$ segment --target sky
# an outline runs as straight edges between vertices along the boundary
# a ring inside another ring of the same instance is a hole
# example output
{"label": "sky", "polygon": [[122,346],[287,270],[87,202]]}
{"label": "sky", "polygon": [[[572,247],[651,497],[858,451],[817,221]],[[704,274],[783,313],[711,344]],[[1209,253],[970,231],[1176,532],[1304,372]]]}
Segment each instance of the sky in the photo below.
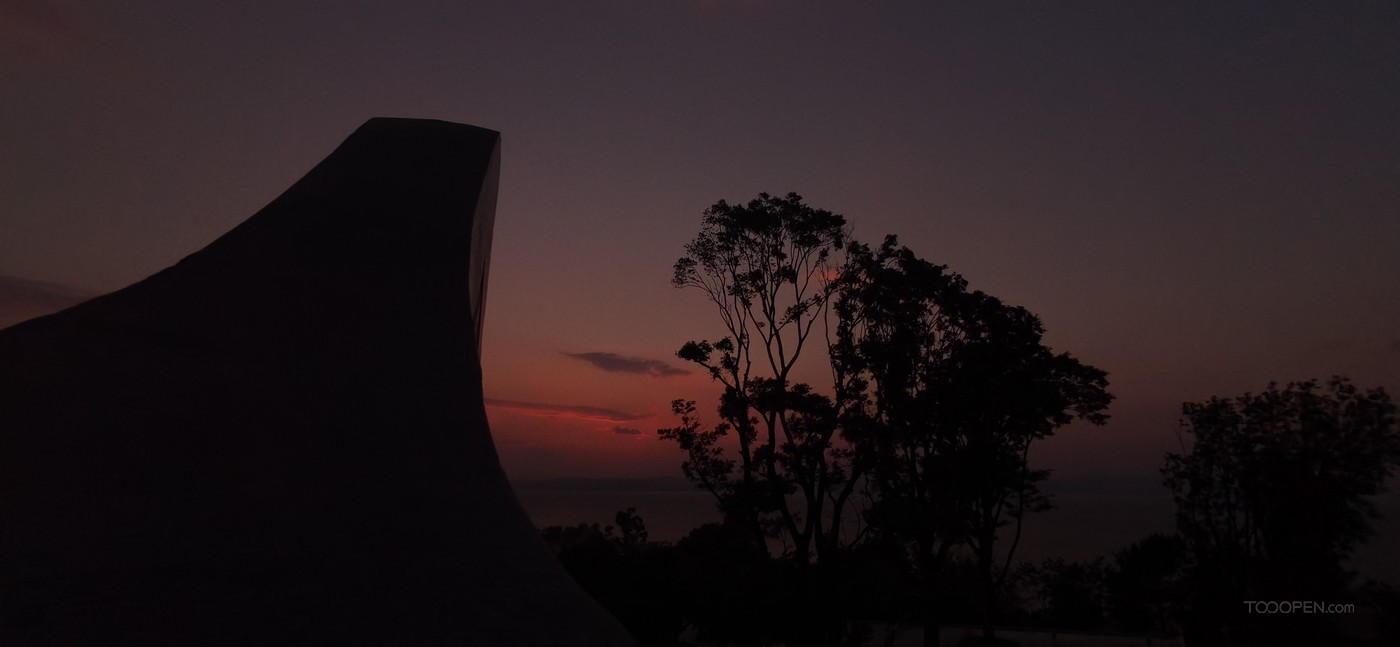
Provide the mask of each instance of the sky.
{"label": "sky", "polygon": [[893,233],[925,259],[948,265],[980,289],[1041,315],[1050,345],[1107,371],[1116,399],[1105,427],[1072,426],[1036,449],[1032,459],[1067,484],[1157,483],[1163,452],[1177,450],[1180,403],[1261,390],[1269,383],[1340,375],[1400,393],[1400,7],[1392,2],[1057,3],[744,0],[605,0],[560,2],[166,1],[0,0],[0,327],[130,284],[196,251],[270,202],[371,116],[427,117],[500,130],[504,149],[482,357],[488,410],[503,464],[514,479],[676,476],[681,453],[655,438],[675,397],[696,398],[710,415],[716,389],[673,355],[683,341],[721,336],[720,322],[700,294],[670,287],[671,268],[711,203],[795,191],[812,205],[844,214],[862,241]]}

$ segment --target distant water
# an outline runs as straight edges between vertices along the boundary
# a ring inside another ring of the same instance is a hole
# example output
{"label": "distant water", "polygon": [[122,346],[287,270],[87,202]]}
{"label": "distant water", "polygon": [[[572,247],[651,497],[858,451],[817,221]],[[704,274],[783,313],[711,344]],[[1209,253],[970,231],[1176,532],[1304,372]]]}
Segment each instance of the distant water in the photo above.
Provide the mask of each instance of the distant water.
{"label": "distant water", "polygon": [[[1081,560],[1110,555],[1152,532],[1171,532],[1174,527],[1174,510],[1169,492],[1153,482],[1108,484],[1100,482],[1064,480],[1052,486],[1057,507],[1050,511],[1028,517],[1016,559],[1035,562],[1052,557]],[[650,541],[676,541],[701,524],[720,521],[712,496],[681,479],[562,479],[513,482],[518,497],[537,527],[578,525],[585,522],[611,526],[616,512],[633,506],[646,523]],[[1351,567],[1361,573],[1361,581],[1368,577],[1400,584],[1400,561],[1392,556],[1400,551],[1400,493],[1390,493],[1375,500],[1383,518],[1374,524],[1376,536],[1356,551]]]}
{"label": "distant water", "polygon": [[[709,493],[691,488],[688,483],[658,485],[660,480],[640,480],[634,490],[623,480],[567,479],[555,481],[524,481],[516,484],[517,495],[537,527],[576,525],[582,523],[612,524],[617,511],[634,506],[645,522],[651,541],[676,541],[701,524],[721,520]],[[1117,550],[1153,531],[1169,531],[1172,523],[1170,497],[1165,494],[1145,501],[1132,492],[1118,492],[1110,495],[1096,495],[1092,501],[1081,496],[1059,497],[1060,508],[1028,518],[1018,553],[1027,559],[1050,557],[1088,559]]]}
{"label": "distant water", "polygon": [[610,480],[560,479],[545,481],[521,481],[514,484],[521,503],[537,527],[572,526],[584,523],[614,524],[614,516],[619,511],[633,506],[645,522],[650,540],[675,542],[699,525],[720,520],[713,497],[684,481],[672,482],[668,479]]}

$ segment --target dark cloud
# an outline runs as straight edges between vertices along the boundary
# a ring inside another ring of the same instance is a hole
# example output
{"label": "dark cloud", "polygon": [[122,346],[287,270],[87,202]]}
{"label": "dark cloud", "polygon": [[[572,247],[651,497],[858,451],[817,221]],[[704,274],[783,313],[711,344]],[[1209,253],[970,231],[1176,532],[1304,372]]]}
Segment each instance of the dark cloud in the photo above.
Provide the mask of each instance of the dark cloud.
{"label": "dark cloud", "polygon": [[1390,351],[1400,352],[1400,339],[1395,339],[1387,346]]}
{"label": "dark cloud", "polygon": [[604,352],[565,353],[566,356],[586,362],[602,370],[613,372],[639,374],[655,377],[668,377],[688,375],[689,371],[679,369],[659,360],[622,356],[614,353]]}
{"label": "dark cloud", "polygon": [[524,402],[486,398],[484,403],[489,406],[522,412],[531,415],[572,418],[596,421],[613,422],[627,422],[645,419],[647,415],[632,414],[604,408],[587,406]]}
{"label": "dark cloud", "polygon": [[639,435],[643,432],[636,428],[630,428],[619,426],[615,426],[612,430],[614,434],[629,435]]}

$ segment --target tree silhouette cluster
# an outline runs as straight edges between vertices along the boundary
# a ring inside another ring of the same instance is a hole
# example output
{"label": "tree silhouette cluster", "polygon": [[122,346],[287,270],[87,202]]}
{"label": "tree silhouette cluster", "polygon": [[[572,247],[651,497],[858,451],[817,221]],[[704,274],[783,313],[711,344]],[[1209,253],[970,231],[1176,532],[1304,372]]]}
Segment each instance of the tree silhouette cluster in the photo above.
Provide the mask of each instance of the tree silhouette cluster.
{"label": "tree silhouette cluster", "polygon": [[[846,436],[858,464],[864,467],[872,495],[865,517],[876,532],[907,545],[924,585],[932,587],[953,549],[966,546],[975,557],[983,608],[983,639],[991,641],[998,589],[1006,583],[1026,513],[1048,509],[1051,503],[1039,486],[1049,473],[1029,468],[1030,445],[1078,417],[1102,425],[1109,402],[1106,374],[1063,353],[1055,353],[1042,343],[1043,327],[1035,315],[979,291],[969,291],[963,278],[917,257],[891,235],[876,251],[862,245],[851,245],[837,303],[838,333],[831,357],[847,380],[843,385],[862,406],[848,419]],[[936,636],[937,605],[926,607],[925,635]],[[1003,559],[995,552],[1002,527],[1014,526]]]}
{"label": "tree silhouette cluster", "polygon": [[[779,534],[789,540],[796,559],[801,563],[839,544],[841,511],[856,482],[847,457],[833,443],[839,428],[835,421],[842,404],[791,378],[835,292],[833,255],[840,251],[846,238],[844,217],[809,207],[795,193],[779,199],[765,194],[743,206],[720,201],[705,212],[700,234],[686,246],[687,254],[674,265],[673,286],[699,289],[716,307],[726,335],[717,342],[691,341],[678,350],[678,356],[703,368],[725,388],[718,409],[723,422],[705,430],[691,402],[675,401],[673,410],[682,417],[682,426],[659,432],[687,452],[685,474],[716,497],[727,521],[747,530],[766,553],[768,537]],[[718,441],[732,432],[737,439],[737,459],[728,459]]]}
{"label": "tree silhouette cluster", "polygon": [[[889,235],[876,247],[852,240],[844,217],[806,205],[798,195],[761,195],[745,204],[715,203],[674,269],[673,285],[700,291],[717,309],[720,336],[685,343],[676,355],[703,368],[722,388],[712,424],[693,400],[671,403],[680,424],[657,432],[684,452],[683,474],[715,499],[723,522],[699,527],[676,544],[649,542],[636,510],[619,511],[615,526],[546,529],[546,537],[568,570],[646,645],[677,645],[686,627],[700,643],[720,645],[894,645],[902,628],[922,626],[925,645],[938,645],[941,624],[979,625],[981,634],[959,644],[1000,645],[994,625],[1149,636],[1183,636],[1189,645],[1311,645],[1386,644],[1400,629],[1383,612],[1367,638],[1326,617],[1264,618],[1245,614],[1245,600],[1344,600],[1400,614],[1400,596],[1382,584],[1355,588],[1343,563],[1369,533],[1376,511],[1370,502],[1400,463],[1396,409],[1383,389],[1359,389],[1343,378],[1270,387],[1263,393],[1183,405],[1183,451],[1167,455],[1162,472],[1177,504],[1177,534],[1152,534],[1104,559],[1014,562],[1027,515],[1051,508],[1046,471],[1031,468],[1031,448],[1074,420],[1103,425],[1111,399],[1105,372],[1045,345],[1043,324],[1033,313],[975,289],[948,268],[920,258]],[[829,374],[822,389],[802,380]]]}
{"label": "tree silhouette cluster", "polygon": [[[849,239],[844,217],[806,205],[796,193],[778,197],[763,194],[743,206],[719,202],[705,212],[701,230],[675,266],[673,285],[700,290],[716,307],[725,336],[683,344],[677,355],[704,368],[723,387],[717,424],[706,428],[690,400],[672,403],[682,424],[659,433],[685,451],[684,474],[715,496],[726,522],[747,532],[765,555],[771,542],[784,546],[783,558],[799,573],[800,597],[811,599],[814,631],[809,641],[835,643],[848,633],[823,601],[834,599],[834,575],[856,541],[871,537],[896,547],[929,594],[952,550],[966,546],[976,555],[986,636],[990,640],[998,589],[1005,583],[1024,515],[1050,505],[1038,484],[1046,475],[1027,467],[1031,445],[1078,417],[1099,425],[1110,400],[1105,373],[1044,345],[1042,324],[1033,314],[969,287],[959,275],[917,257],[890,235],[876,249]],[[800,358],[814,355],[812,340],[820,330],[832,383],[826,392],[793,378]],[[926,635],[937,639],[937,605],[928,604]],[[1007,524],[1016,526],[1003,559],[997,552]],[[853,514],[852,498],[858,494],[867,505]]]}
{"label": "tree silhouette cluster", "polygon": [[1352,576],[1342,565],[1356,546],[1368,536],[1377,513],[1371,501],[1400,464],[1400,435],[1396,426],[1396,407],[1382,388],[1363,390],[1336,376],[1324,384],[1313,381],[1268,386],[1267,390],[1230,399],[1218,398],[1183,405],[1183,434],[1192,440],[1190,451],[1168,455],[1162,472],[1177,504],[1177,526],[1192,556],[1189,572],[1191,593],[1185,627],[1197,644],[1261,643],[1282,640],[1299,644],[1330,644],[1330,624],[1324,615],[1281,620],[1248,614],[1243,601],[1337,600],[1344,597]]}

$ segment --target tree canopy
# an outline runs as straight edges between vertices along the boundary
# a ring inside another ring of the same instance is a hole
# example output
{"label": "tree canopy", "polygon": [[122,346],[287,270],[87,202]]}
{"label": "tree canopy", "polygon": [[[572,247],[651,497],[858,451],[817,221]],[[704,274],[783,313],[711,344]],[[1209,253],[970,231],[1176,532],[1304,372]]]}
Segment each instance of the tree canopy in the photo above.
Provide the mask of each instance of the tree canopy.
{"label": "tree canopy", "polygon": [[1313,600],[1339,594],[1351,579],[1343,564],[1355,546],[1369,535],[1376,512],[1369,497],[1379,493],[1400,462],[1400,434],[1396,425],[1396,408],[1383,388],[1360,389],[1344,378],[1334,377],[1323,384],[1314,380],[1269,386],[1262,393],[1183,404],[1182,432],[1190,448],[1168,455],[1162,472],[1176,502],[1178,528],[1193,558],[1192,621],[1199,631],[1209,634],[1233,625],[1236,633],[1253,630],[1243,624],[1241,600]]}
{"label": "tree canopy", "polygon": [[[702,367],[725,388],[718,411],[722,422],[707,429],[697,418],[693,402],[675,401],[672,410],[683,418],[680,427],[660,430],[662,437],[676,441],[687,454],[686,475],[716,496],[728,520],[744,527],[765,547],[768,536],[778,536],[790,545],[798,562],[806,563],[822,550],[835,549],[841,529],[841,509],[852,492],[853,480],[836,440],[838,403],[804,383],[791,383],[791,374],[826,312],[834,287],[835,256],[844,248],[846,221],[842,216],[806,205],[796,193],[780,197],[763,194],[745,204],[736,206],[721,200],[704,212],[700,233],[685,246],[686,254],[675,263],[672,284],[700,290],[716,307],[725,335],[717,341],[685,342],[676,355]],[[732,432],[737,438],[737,458],[727,458],[719,441]]]}
{"label": "tree canopy", "polygon": [[[855,460],[872,485],[874,497],[866,513],[873,528],[909,543],[921,577],[932,582],[954,546],[971,547],[983,577],[984,629],[989,636],[997,592],[1008,575],[1026,513],[1046,509],[1050,503],[1038,486],[1048,473],[1029,468],[1030,445],[1078,417],[1102,425],[1110,399],[1105,372],[1044,346],[1040,318],[980,291],[968,291],[966,280],[942,267],[921,259],[890,235],[878,249],[852,243],[836,307],[840,324],[832,357],[851,399],[867,403],[862,420],[846,426]],[[995,549],[1000,529],[1011,522],[1016,527],[999,565]]]}
{"label": "tree canopy", "polygon": [[[1102,424],[1109,400],[1105,373],[1044,345],[1041,321],[1030,312],[968,287],[959,275],[921,259],[891,236],[875,249],[848,239],[842,216],[808,206],[794,193],[781,198],[764,194],[742,206],[720,201],[705,212],[700,231],[674,266],[673,285],[700,290],[716,306],[725,334],[719,339],[686,342],[676,355],[702,367],[723,386],[717,425],[704,425],[693,401],[677,400],[671,405],[681,424],[658,432],[686,453],[685,476],[714,495],[729,524],[746,529],[760,547],[772,536],[781,540],[798,568],[842,554],[844,521],[852,496],[861,496],[865,532],[879,533],[885,542],[903,543],[924,583],[932,583],[952,549],[968,545],[977,556],[990,623],[992,605],[1014,553],[1025,513],[1049,507],[1037,484],[1047,475],[1028,466],[1029,446],[1077,417]],[[792,380],[793,369],[818,330],[824,333],[832,383],[828,392]],[[1000,528],[1016,523],[1003,564],[994,563]]]}

